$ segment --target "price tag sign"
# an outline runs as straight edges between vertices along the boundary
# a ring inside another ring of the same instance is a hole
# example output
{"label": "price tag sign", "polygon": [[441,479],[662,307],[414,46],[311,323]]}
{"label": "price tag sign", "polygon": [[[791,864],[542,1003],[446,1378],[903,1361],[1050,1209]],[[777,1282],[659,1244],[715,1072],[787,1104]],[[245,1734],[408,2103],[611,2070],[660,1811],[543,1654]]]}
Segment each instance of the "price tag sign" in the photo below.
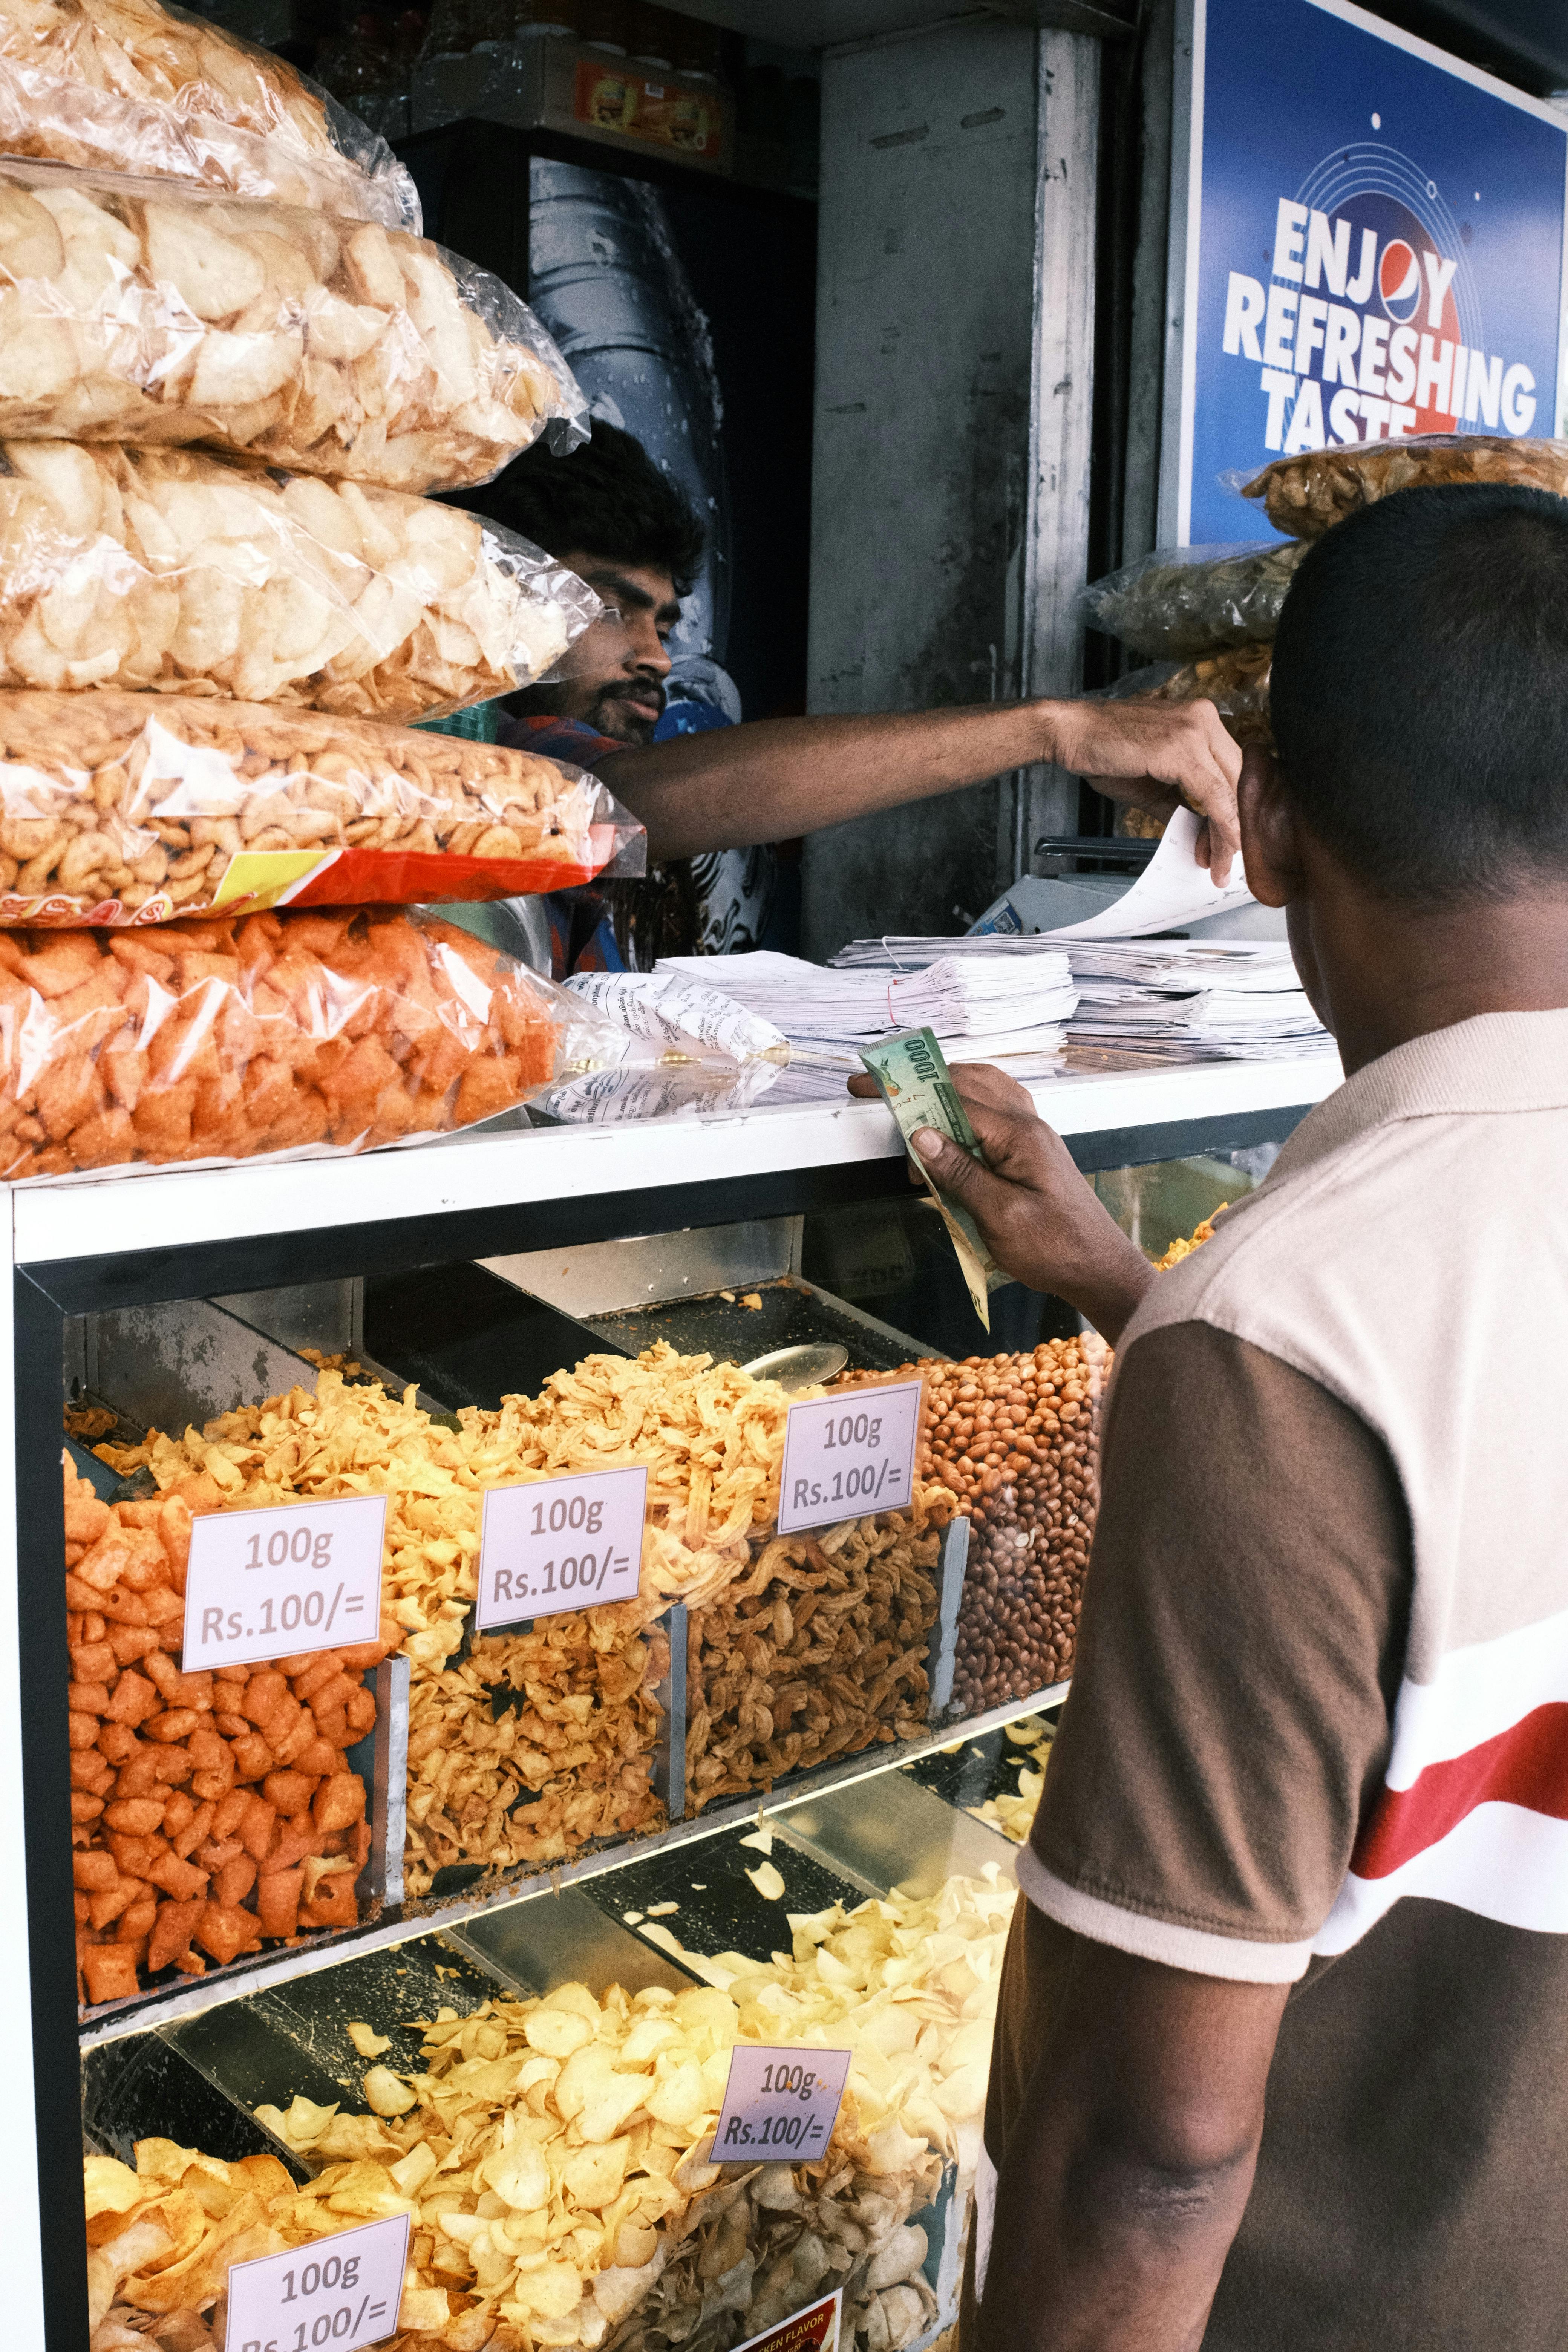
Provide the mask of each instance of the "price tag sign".
{"label": "price tag sign", "polygon": [[407,2259],[410,2217],[405,2213],[350,2229],[299,2248],[232,2266],[227,2273],[227,2344],[237,2352],[353,2352],[387,2338],[395,2332]]}
{"label": "price tag sign", "polygon": [[839,2327],[843,2289],[838,2289],[736,2347],[736,2352],[836,2352],[839,2340]]}
{"label": "price tag sign", "polygon": [[475,1629],[481,1631],[635,1597],[639,1584],[647,1476],[644,1467],[570,1475],[484,1492]]}
{"label": "price tag sign", "polygon": [[911,1500],[923,1381],[916,1380],[790,1405],[787,1411],[778,1529],[781,1535],[837,1522],[858,1515],[906,1507]]}
{"label": "price tag sign", "polygon": [[199,1516],[193,1523],[181,1658],[184,1671],[265,1662],[293,1654],[376,1640],[378,1630],[387,1496],[377,1495]]}
{"label": "price tag sign", "polygon": [[843,2095],[852,2053],[844,2050],[736,2044],[713,2145],[712,2162],[806,2161],[820,2157],[829,2142]]}

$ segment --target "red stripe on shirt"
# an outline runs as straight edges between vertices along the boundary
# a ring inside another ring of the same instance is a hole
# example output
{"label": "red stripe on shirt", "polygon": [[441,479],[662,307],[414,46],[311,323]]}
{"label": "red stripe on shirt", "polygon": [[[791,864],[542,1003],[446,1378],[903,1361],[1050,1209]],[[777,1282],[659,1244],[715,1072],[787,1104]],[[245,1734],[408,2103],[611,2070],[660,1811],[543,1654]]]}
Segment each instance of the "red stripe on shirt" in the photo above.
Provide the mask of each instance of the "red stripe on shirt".
{"label": "red stripe on shirt", "polygon": [[1504,1801],[1556,1819],[1568,1820],[1568,1704],[1553,1703],[1537,1708],[1503,1732],[1460,1755],[1426,1768],[1407,1790],[1384,1790],[1356,1843],[1350,1867],[1354,1875],[1370,1880],[1386,1876],[1440,1841],[1481,1803]]}

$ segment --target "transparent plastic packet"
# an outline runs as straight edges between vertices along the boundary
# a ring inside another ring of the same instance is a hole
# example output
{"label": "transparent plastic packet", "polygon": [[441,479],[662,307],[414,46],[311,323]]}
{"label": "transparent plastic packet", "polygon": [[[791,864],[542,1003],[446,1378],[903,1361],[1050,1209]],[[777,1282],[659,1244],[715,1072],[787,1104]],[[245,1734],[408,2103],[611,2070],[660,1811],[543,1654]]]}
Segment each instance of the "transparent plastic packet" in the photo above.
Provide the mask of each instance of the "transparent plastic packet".
{"label": "transparent plastic packet", "polygon": [[1434,435],[1373,443],[1353,443],[1276,460],[1258,473],[1230,469],[1220,478],[1226,487],[1260,503],[1276,530],[1313,540],[1359,509],[1405,488],[1497,483],[1568,495],[1568,440],[1467,435]]}
{"label": "transparent plastic packet", "polygon": [[570,990],[605,1013],[643,1043],[658,1059],[704,1062],[732,1068],[760,1058],[784,1064],[790,1059],[789,1043],[781,1029],[714,987],[671,973],[584,972],[573,975],[565,983]]}
{"label": "transparent plastic packet", "polygon": [[1273,638],[1284,598],[1308,542],[1294,541],[1261,547],[1253,543],[1160,549],[1089,584],[1077,600],[1079,616],[1088,624],[1152,658],[1180,660],[1221,647]]}
{"label": "transparent plastic packet", "polygon": [[619,1039],[593,1011],[524,966],[428,912],[379,908],[335,912],[287,909],[137,929],[0,930],[0,1181],[19,1181],[178,1163],[214,1166],[247,1160],[339,1156],[457,1131],[514,1108],[545,1087],[619,1051]]}
{"label": "transparent plastic packet", "polygon": [[0,162],[0,437],[212,448],[265,463],[416,493],[471,488],[489,479],[544,432],[560,454],[587,438],[586,404],[557,347],[524,303],[497,278],[426,241],[374,222],[332,220],[324,212],[51,164]]}
{"label": "transparent plastic packet", "polygon": [[410,722],[512,692],[542,677],[603,608],[587,585],[529,542],[455,506],[188,451],[143,451],[40,441],[0,444],[0,687],[68,690],[95,686],[312,707],[340,714]]}
{"label": "transparent plastic packet", "polygon": [[558,890],[646,866],[646,833],[595,775],[524,751],[271,706],[101,691],[86,695],[0,691],[0,925],[140,926],[215,912],[236,914],[272,906],[381,905],[495,898]]}
{"label": "transparent plastic packet", "polygon": [[1213,702],[1231,736],[1241,745],[1257,744],[1271,751],[1274,748],[1269,716],[1269,686],[1273,643],[1269,642],[1226,648],[1180,665],[1154,664],[1130,673],[1101,692],[1103,699],[1153,699],[1185,703],[1202,698]]}
{"label": "transparent plastic packet", "polygon": [[81,168],[183,181],[261,199],[316,206],[338,217],[368,219],[419,234],[423,221],[412,176],[383,140],[281,58],[193,16],[153,0],[0,0],[0,152]]}

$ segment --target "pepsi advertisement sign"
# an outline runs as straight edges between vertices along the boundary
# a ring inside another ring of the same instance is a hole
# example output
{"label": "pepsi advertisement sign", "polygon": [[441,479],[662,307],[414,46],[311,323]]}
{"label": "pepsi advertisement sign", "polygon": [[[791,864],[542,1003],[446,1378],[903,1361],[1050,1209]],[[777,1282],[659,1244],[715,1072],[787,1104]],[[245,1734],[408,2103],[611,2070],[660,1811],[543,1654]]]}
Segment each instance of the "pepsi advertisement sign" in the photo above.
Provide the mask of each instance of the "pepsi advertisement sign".
{"label": "pepsi advertisement sign", "polygon": [[1226,474],[1250,475],[1272,457],[1353,442],[1433,433],[1552,435],[1558,425],[1568,125],[1547,106],[1337,0],[1193,0],[1190,131],[1184,206],[1179,152],[1173,257],[1183,325],[1167,386],[1161,538],[1189,544],[1275,537],[1262,512],[1225,485]]}

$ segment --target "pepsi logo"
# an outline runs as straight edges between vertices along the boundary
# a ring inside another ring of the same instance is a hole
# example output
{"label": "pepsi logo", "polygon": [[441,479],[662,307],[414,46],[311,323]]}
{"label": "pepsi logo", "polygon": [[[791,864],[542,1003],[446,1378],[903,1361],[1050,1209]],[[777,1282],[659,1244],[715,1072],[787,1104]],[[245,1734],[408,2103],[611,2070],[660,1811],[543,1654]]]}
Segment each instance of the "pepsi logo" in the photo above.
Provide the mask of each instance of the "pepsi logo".
{"label": "pepsi logo", "polygon": [[1422,298],[1422,268],[1419,257],[1408,242],[1395,237],[1385,244],[1378,264],[1378,290],[1383,308],[1389,320],[1403,324],[1414,318]]}

